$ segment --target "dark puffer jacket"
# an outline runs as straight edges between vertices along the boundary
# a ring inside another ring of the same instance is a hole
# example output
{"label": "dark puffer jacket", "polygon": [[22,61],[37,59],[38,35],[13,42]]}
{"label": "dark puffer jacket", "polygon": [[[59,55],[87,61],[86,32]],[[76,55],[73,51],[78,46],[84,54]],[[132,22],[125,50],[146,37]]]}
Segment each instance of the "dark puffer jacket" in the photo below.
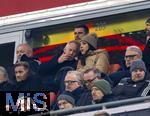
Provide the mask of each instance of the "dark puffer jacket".
{"label": "dark puffer jacket", "polygon": [[[46,91],[52,91],[54,92],[61,91],[61,93],[64,89],[64,79],[66,74],[68,70],[71,70],[76,69],[77,63],[78,62],[74,59],[69,61],[66,61],[62,63],[58,63],[58,59],[60,55],[55,56],[52,60],[51,60],[47,62],[41,64],[39,68],[39,73],[42,79],[43,87],[44,87]],[[61,89],[61,90],[58,89],[62,88]],[[52,89],[53,87],[53,91]],[[67,67],[69,68],[66,68]]]}
{"label": "dark puffer jacket", "polygon": [[119,100],[124,99],[133,98],[135,97],[146,96],[150,95],[150,81],[148,80],[143,80],[136,82],[132,81],[130,76],[129,78],[125,78],[121,80],[117,86],[113,89],[113,93]]}

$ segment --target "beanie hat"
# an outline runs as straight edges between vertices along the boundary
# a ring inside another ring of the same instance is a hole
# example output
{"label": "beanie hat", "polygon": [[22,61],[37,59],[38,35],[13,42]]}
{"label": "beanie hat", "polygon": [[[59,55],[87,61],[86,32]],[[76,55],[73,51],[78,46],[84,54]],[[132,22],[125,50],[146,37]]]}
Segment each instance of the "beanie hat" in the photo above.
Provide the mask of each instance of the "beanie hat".
{"label": "beanie hat", "polygon": [[130,72],[134,71],[136,69],[143,69],[144,71],[145,72],[146,72],[146,68],[145,64],[142,60],[138,59],[140,60],[136,60],[132,62],[130,68]]}
{"label": "beanie hat", "polygon": [[65,94],[62,94],[58,96],[57,101],[64,100],[65,100],[70,103],[74,106],[75,105],[75,101],[73,97],[69,95]]}
{"label": "beanie hat", "polygon": [[110,84],[108,83],[110,82],[105,81],[107,80],[101,79],[97,81],[95,81],[93,86],[94,86],[101,90],[104,94],[105,95],[111,94],[112,93]]}
{"label": "beanie hat", "polygon": [[85,41],[86,42],[90,45],[96,49],[97,49],[97,41],[98,41],[96,33],[91,33],[89,34],[88,34],[82,37],[81,40],[81,41]]}

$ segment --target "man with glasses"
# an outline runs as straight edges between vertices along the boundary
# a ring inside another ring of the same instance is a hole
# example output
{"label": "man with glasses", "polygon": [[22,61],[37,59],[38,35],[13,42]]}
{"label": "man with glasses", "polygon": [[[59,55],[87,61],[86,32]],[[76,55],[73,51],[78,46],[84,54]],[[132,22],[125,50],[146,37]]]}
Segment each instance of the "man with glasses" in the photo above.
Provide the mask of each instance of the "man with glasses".
{"label": "man with glasses", "polygon": [[65,82],[65,91],[62,93],[66,94],[70,94],[74,97],[75,101],[75,104],[79,99],[84,90],[82,86],[82,84],[81,80],[83,76],[84,75],[80,72],[76,71],[68,71],[65,77],[64,84]]}
{"label": "man with glasses", "polygon": [[68,71],[65,77],[64,84],[65,82],[65,91],[67,91],[71,92],[75,90],[80,87],[81,87],[81,82],[82,74],[80,72],[76,71]]}
{"label": "man with glasses", "polygon": [[107,76],[108,75],[106,75],[97,69],[98,68],[93,67],[93,68],[88,69],[84,72],[83,76],[83,80],[85,85],[86,92],[85,90],[80,99],[81,100],[79,100],[77,105],[79,106],[83,106],[92,104],[91,102],[92,100],[91,89],[94,83],[95,82],[99,80],[103,79],[107,80],[110,84],[112,84],[111,81]]}
{"label": "man with glasses", "polygon": [[94,81],[101,80],[99,79],[103,79],[107,80],[111,85],[111,80],[106,76],[108,75],[106,75],[96,68],[94,67],[89,69],[88,69],[84,72],[83,79],[87,88],[90,89],[91,89],[91,88],[93,85]]}
{"label": "man with glasses", "polygon": [[142,57],[142,53],[141,49],[137,46],[130,46],[128,47],[127,48],[125,54],[125,64],[127,68],[129,68],[131,64],[134,60],[141,59]]}
{"label": "man with glasses", "polygon": [[141,49],[137,46],[128,46],[126,49],[125,55],[124,57],[124,61],[121,65],[120,69],[116,72],[109,75],[109,77],[113,82],[113,86],[116,86],[122,78],[127,77],[131,76],[130,75],[130,71],[129,73],[130,66],[133,61],[138,59],[142,59],[142,53]]}

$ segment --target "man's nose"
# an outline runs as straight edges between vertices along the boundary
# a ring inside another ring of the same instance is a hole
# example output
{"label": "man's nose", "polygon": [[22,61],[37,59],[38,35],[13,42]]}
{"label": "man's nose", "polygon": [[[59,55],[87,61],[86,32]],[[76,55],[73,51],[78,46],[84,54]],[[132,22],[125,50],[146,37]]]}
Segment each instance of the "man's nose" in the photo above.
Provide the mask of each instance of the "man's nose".
{"label": "man's nose", "polygon": [[64,109],[64,105],[61,104],[60,107],[60,109]]}

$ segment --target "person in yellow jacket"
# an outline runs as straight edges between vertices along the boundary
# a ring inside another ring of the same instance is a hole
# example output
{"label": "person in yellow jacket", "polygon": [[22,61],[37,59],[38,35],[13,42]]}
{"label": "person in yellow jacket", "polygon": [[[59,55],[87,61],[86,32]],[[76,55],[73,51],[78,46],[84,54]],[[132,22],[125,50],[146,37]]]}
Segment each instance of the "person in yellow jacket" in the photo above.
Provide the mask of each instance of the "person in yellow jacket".
{"label": "person in yellow jacket", "polygon": [[78,58],[78,62],[77,69],[78,71],[83,72],[90,68],[95,67],[101,71],[102,72],[106,74],[109,72],[109,63],[108,52],[104,49],[97,49],[97,45],[98,39],[96,34],[95,33],[92,33],[88,34],[82,37],[80,41],[81,46],[80,47],[80,54]]}

